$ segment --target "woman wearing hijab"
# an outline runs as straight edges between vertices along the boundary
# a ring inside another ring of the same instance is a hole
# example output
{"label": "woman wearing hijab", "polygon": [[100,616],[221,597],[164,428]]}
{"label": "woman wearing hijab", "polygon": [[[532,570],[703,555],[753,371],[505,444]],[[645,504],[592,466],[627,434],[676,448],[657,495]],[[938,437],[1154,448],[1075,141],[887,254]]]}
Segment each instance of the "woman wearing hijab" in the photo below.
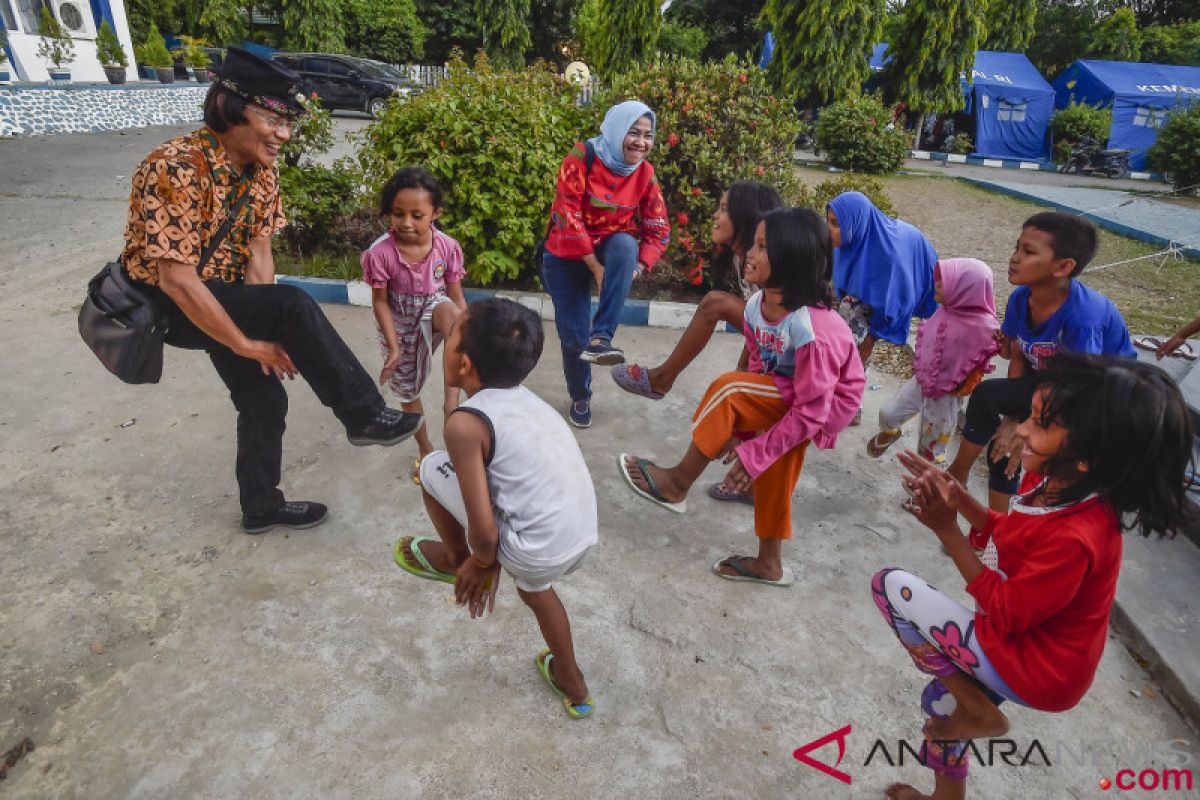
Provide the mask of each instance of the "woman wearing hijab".
{"label": "woman wearing hijab", "polygon": [[[656,117],[649,107],[637,101],[627,101],[609,108],[597,137],[577,144],[564,160],[559,172],[542,267],[544,284],[553,301],[566,381],[572,403],[569,417],[572,424],[583,429],[591,425],[591,364],[612,365],[624,362],[624,355],[612,342],[632,280],[651,269],[664,252],[670,238],[667,211],[652,166],[645,160],[654,143]],[[590,304],[593,281],[599,289],[599,306],[593,318]]]}

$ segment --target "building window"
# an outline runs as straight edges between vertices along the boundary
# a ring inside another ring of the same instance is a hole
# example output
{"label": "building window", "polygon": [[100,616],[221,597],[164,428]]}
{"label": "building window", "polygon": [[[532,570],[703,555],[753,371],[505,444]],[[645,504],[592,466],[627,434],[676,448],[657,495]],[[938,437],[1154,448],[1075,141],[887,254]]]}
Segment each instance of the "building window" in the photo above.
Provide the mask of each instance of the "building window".
{"label": "building window", "polygon": [[1026,122],[1027,103],[1014,103],[1000,98],[997,111],[997,120],[1011,122]]}
{"label": "building window", "polygon": [[1165,120],[1166,112],[1166,108],[1155,108],[1147,106],[1140,106],[1136,108],[1133,120],[1133,125],[1137,126],[1153,128],[1157,129],[1161,127]]}

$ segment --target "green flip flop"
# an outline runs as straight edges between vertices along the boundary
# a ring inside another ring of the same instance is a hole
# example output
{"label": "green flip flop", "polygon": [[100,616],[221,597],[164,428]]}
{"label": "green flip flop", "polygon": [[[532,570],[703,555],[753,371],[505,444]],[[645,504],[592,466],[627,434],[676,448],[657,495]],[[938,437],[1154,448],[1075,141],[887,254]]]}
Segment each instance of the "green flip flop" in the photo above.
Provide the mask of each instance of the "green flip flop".
{"label": "green flip flop", "polygon": [[590,695],[582,703],[572,704],[570,700],[556,683],[551,675],[549,665],[553,657],[550,649],[544,649],[534,658],[539,672],[549,687],[560,699],[568,716],[574,719],[582,719],[591,715],[595,709],[594,701]]}
{"label": "green flip flop", "polygon": [[[437,541],[434,537],[424,536],[400,537],[395,546],[393,554],[396,564],[405,571],[417,577],[453,584],[456,580],[456,575],[439,571],[432,566],[419,548],[419,544],[424,541]],[[407,560],[404,553],[404,545],[406,541],[410,542],[409,547],[417,564]]]}

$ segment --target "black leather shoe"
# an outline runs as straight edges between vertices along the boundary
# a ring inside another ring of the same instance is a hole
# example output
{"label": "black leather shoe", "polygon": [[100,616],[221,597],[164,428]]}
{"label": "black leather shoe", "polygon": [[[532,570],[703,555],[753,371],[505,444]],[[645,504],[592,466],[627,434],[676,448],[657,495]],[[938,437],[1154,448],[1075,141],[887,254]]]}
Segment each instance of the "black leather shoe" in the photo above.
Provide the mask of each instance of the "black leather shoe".
{"label": "black leather shoe", "polygon": [[304,501],[287,502],[273,513],[255,517],[243,515],[242,526],[245,532],[252,534],[264,533],[280,526],[295,529],[309,529],[321,524],[327,519],[327,507],[320,503]]}
{"label": "black leather shoe", "polygon": [[362,426],[347,430],[347,436],[350,443],[357,446],[381,445],[390,446],[397,444],[411,437],[422,424],[423,414],[405,412],[385,407],[376,412],[372,419]]}

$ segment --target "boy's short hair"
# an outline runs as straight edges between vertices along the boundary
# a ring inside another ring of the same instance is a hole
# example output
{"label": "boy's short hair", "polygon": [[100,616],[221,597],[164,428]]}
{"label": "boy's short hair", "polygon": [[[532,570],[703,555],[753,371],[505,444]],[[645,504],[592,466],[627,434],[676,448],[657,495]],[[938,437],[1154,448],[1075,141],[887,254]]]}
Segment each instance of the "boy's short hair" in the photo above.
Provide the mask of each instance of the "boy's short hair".
{"label": "boy's short hair", "polygon": [[1069,258],[1074,259],[1075,265],[1070,277],[1077,277],[1094,256],[1097,249],[1097,229],[1093,223],[1079,215],[1057,211],[1037,213],[1026,220],[1023,225],[1050,234],[1053,238],[1051,247],[1056,258],[1062,259]]}
{"label": "boy's short hair", "polygon": [[493,298],[471,303],[467,316],[458,323],[463,326],[459,350],[470,358],[483,386],[487,388],[508,388],[520,384],[530,373],[536,365],[543,349],[544,333],[541,319],[533,310],[507,299]]}

